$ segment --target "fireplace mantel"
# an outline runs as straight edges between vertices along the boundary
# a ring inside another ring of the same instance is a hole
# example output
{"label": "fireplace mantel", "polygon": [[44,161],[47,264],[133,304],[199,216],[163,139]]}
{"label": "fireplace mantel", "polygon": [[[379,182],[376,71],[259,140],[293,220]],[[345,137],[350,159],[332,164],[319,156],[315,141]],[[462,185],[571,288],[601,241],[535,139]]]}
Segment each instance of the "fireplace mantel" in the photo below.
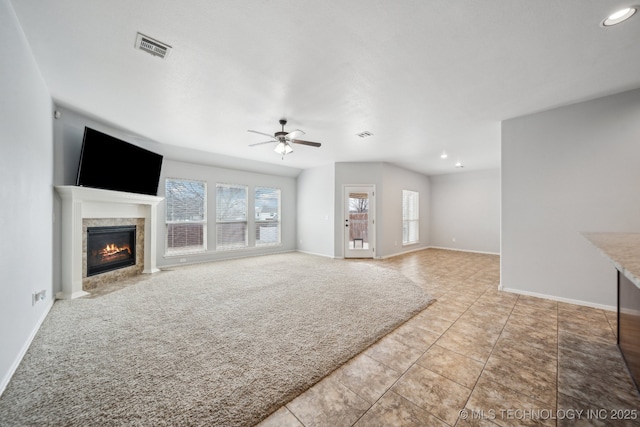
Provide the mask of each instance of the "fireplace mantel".
{"label": "fireplace mantel", "polygon": [[60,299],[71,299],[89,294],[82,289],[82,261],[83,253],[82,241],[83,235],[82,220],[86,218],[144,218],[144,268],[143,273],[152,273],[160,271],[156,266],[156,246],[157,206],[164,198],[155,196],[74,186],[56,186],[56,191],[60,194],[62,201],[62,225],[61,236],[62,248],[61,259],[62,291],[55,296]]}

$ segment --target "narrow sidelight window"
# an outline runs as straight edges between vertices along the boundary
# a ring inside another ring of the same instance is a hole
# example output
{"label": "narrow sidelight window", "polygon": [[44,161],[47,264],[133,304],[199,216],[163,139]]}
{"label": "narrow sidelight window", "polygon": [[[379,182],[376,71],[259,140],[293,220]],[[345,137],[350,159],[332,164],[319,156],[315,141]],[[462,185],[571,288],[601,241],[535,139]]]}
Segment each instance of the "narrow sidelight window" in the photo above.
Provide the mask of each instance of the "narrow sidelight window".
{"label": "narrow sidelight window", "polygon": [[419,193],[415,191],[403,190],[402,197],[403,236],[403,245],[415,244],[419,242]]}

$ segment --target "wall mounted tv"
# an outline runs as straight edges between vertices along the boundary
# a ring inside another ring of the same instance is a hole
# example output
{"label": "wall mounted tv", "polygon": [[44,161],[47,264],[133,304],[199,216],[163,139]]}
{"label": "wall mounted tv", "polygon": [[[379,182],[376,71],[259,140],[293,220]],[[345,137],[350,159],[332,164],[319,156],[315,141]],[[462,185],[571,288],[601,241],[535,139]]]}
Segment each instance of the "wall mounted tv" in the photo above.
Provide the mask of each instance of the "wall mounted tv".
{"label": "wall mounted tv", "polygon": [[77,186],[89,187],[150,195],[157,195],[158,186],[163,157],[160,155],[90,128],[85,127],[84,135],[76,182]]}

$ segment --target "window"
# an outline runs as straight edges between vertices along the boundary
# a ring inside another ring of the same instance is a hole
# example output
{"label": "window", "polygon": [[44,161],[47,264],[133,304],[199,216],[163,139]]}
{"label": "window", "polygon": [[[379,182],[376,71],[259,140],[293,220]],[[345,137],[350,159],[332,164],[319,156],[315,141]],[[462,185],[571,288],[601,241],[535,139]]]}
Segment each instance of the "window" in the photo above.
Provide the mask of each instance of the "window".
{"label": "window", "polygon": [[260,187],[255,187],[255,228],[256,246],[276,245],[281,243],[280,235],[280,189]]}
{"label": "window", "polygon": [[403,190],[402,197],[403,236],[403,245],[413,244],[418,243],[419,239],[419,193],[414,191]]}
{"label": "window", "polygon": [[206,182],[176,179],[167,179],[165,188],[166,204],[166,251],[167,255],[206,251],[206,230],[207,226],[206,215]]}
{"label": "window", "polygon": [[237,249],[247,247],[248,243],[247,214],[248,197],[247,194],[247,186],[240,185],[222,184],[218,183],[216,186],[216,248],[219,250]]}

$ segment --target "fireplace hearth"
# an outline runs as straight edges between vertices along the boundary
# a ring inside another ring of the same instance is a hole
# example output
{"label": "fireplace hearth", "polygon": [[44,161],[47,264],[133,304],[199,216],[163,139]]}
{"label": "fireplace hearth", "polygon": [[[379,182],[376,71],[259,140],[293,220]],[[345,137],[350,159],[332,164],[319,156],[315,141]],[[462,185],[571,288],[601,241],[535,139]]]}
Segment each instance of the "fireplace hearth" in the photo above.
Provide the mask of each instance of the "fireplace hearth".
{"label": "fireplace hearth", "polygon": [[136,264],[136,225],[129,226],[119,226],[87,227],[87,267],[86,276],[88,277],[110,271],[131,266]]}

